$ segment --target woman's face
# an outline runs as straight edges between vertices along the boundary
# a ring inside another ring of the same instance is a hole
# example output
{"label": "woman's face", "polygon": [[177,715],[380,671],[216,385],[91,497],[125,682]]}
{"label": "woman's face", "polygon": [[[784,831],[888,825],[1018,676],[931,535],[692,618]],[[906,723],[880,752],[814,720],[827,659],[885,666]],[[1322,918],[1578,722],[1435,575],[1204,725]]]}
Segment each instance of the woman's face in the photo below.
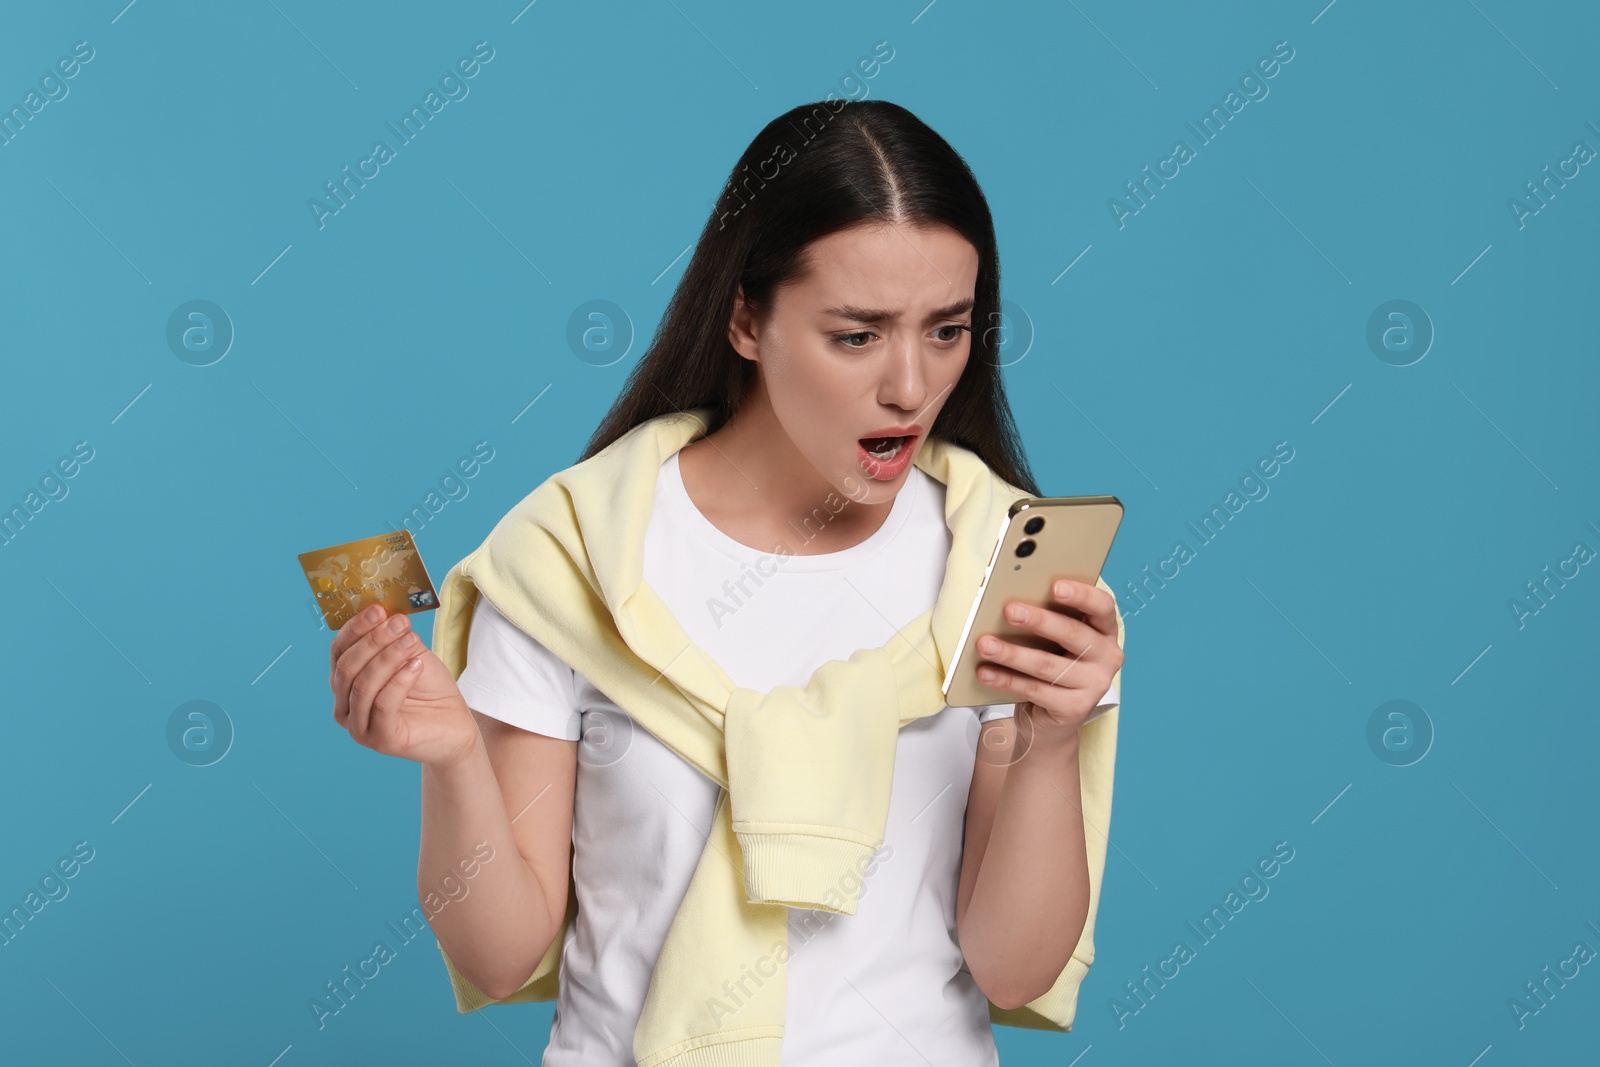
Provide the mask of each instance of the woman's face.
{"label": "woman's face", "polygon": [[[804,278],[778,289],[766,314],[754,319],[739,300],[729,338],[739,353],[759,363],[758,403],[765,403],[797,452],[845,498],[867,504],[891,501],[906,479],[913,459],[962,373],[969,355],[978,259],[976,249],[956,231],[944,226],[923,229],[867,224],[832,233],[809,245]],[[879,447],[886,460],[869,455],[867,438],[882,433],[910,434],[895,453]]]}

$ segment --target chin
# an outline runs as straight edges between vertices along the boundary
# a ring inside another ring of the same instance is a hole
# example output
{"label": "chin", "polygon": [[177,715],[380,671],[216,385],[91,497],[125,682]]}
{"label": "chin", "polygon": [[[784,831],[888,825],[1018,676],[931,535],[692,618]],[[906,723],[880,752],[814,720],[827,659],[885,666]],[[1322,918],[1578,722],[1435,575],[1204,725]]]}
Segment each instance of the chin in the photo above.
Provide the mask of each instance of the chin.
{"label": "chin", "polygon": [[886,503],[893,500],[904,481],[906,474],[890,482],[879,481],[868,477],[858,469],[851,468],[836,489],[844,498],[858,504],[871,505]]}

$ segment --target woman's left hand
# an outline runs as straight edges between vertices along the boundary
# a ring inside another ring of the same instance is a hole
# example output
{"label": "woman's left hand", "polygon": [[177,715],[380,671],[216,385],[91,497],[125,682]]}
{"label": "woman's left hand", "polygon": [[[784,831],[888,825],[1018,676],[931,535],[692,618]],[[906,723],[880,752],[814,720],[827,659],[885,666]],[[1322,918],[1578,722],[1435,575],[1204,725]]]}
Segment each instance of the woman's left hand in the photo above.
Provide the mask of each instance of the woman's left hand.
{"label": "woman's left hand", "polygon": [[1118,644],[1114,597],[1098,586],[1060,578],[1051,587],[1055,602],[1082,613],[1083,620],[1062,610],[1042,608],[1014,600],[1007,605],[1006,618],[1013,626],[1036,633],[1060,646],[1064,654],[1026,647],[989,634],[979,639],[978,651],[987,660],[978,670],[980,682],[1018,694],[1016,716],[1030,719],[1035,741],[1066,740],[1073,736],[1105,695],[1125,658]]}

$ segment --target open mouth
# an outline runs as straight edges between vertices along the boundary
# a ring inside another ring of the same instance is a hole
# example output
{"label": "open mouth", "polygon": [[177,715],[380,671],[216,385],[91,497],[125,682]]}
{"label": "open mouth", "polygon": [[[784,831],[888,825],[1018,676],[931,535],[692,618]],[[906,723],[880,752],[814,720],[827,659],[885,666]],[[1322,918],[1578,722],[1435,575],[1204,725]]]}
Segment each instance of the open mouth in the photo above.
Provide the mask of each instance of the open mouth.
{"label": "open mouth", "polygon": [[905,435],[873,436],[858,439],[858,458],[864,472],[872,479],[882,481],[891,481],[901,476],[911,463],[920,431]]}
{"label": "open mouth", "polygon": [[913,438],[909,436],[879,437],[860,438],[860,443],[865,451],[875,459],[884,462],[892,461]]}

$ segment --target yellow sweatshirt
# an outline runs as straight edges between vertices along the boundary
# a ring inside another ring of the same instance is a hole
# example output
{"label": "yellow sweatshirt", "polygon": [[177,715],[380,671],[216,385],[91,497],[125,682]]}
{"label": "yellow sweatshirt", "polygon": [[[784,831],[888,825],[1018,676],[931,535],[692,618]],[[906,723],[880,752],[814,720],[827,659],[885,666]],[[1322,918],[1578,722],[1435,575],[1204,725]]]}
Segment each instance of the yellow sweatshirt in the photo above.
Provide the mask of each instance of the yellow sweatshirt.
{"label": "yellow sweatshirt", "polygon": [[[786,999],[787,907],[856,914],[860,880],[844,876],[882,845],[899,727],[945,707],[941,683],[1008,508],[1024,492],[1002,480],[972,451],[930,436],[913,462],[946,486],[945,517],[953,541],[937,602],[884,645],[820,665],[805,687],[780,686],[767,693],[738,686],[691,640],[642,576],[643,547],[660,464],[707,429],[709,407],[654,418],[634,428],[601,452],[546,479],[500,520],[483,543],[450,569],[441,586],[432,649],[457,678],[465,668],[468,630],[480,592],[511,621],[596,685],[644,728],[722,787],[710,835],[658,957],[632,1043],[639,1067],[779,1067]],[[1025,1007],[1008,1010],[989,1004],[992,1023],[1036,1029],[1071,1030],[1080,985],[1094,959],[1093,931],[1105,861],[1119,708],[1113,708],[1080,730],[1079,758],[1090,887],[1088,918],[1073,956],[1049,991]],[[494,1002],[459,974],[440,944],[459,1009],[557,998],[561,948],[579,903],[572,884],[563,927],[521,990]],[[776,946],[780,966],[728,1024],[723,984]],[[841,900],[840,886],[856,887]]]}

